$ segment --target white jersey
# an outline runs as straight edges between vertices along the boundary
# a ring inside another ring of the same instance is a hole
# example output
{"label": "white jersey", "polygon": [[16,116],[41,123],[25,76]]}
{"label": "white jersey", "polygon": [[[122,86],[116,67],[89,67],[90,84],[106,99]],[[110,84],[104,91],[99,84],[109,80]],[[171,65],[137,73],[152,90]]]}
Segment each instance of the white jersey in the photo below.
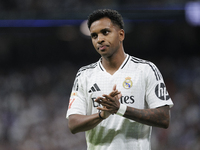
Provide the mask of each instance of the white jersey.
{"label": "white jersey", "polygon": [[[119,69],[112,75],[106,72],[104,68],[101,63],[101,59],[97,62],[87,66],[83,67],[78,71],[71,94],[69,106],[66,117],[70,116],[68,115],[75,114],[89,115],[100,112],[96,108],[100,105],[94,101],[96,98],[105,94],[109,94],[112,90],[115,83],[118,89],[123,94],[119,102],[128,106],[140,109],[150,108],[154,108],[166,105],[173,106],[173,103],[166,89],[162,76],[157,68],[153,63],[131,56],[127,54],[126,58]],[[88,150],[150,150],[151,148],[150,143],[150,139],[152,127],[147,125],[142,124],[126,118],[115,114],[116,115],[111,115],[100,123],[94,128],[86,132],[86,138]]]}

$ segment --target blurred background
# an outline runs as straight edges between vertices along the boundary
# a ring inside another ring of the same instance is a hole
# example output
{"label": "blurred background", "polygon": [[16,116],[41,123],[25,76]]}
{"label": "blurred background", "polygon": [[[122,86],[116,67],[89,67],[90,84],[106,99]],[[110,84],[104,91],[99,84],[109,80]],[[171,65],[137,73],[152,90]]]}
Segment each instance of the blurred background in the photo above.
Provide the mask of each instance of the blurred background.
{"label": "blurred background", "polygon": [[71,134],[67,126],[67,121],[65,117],[68,106],[69,98],[76,72],[82,66],[87,65],[98,60],[100,56],[96,52],[93,47],[87,30],[86,23],[87,16],[94,10],[100,8],[109,8],[118,10],[122,15],[124,19],[126,36],[124,43],[125,51],[131,55],[151,61],[157,65],[163,75],[166,85],[175,105],[171,110],[171,120],[170,127],[166,129],[153,128],[152,139],[152,150],[200,150],[200,1],[175,0],[138,0],[134,1],[122,0],[102,0],[100,1],[90,0],[0,0],[0,150],[86,150],[85,133]]}

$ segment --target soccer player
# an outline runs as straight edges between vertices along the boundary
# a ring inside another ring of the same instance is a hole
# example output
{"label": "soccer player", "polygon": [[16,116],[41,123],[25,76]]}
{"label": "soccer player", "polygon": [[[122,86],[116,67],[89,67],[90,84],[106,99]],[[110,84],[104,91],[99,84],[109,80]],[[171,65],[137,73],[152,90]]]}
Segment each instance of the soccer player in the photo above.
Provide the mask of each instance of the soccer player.
{"label": "soccer player", "polygon": [[125,35],[123,19],[121,15],[117,11],[108,9],[95,10],[88,18],[88,27],[90,31],[93,45],[96,50],[102,57],[97,62],[81,68],[78,70],[73,86],[67,113],[68,123],[69,128],[73,134],[84,131],[86,132],[87,150],[150,150],[151,148],[150,141],[152,126],[164,128],[168,128],[170,120],[170,108],[174,105],[168,93],[162,76],[157,67],[151,62],[131,56],[124,51],[123,42]]}

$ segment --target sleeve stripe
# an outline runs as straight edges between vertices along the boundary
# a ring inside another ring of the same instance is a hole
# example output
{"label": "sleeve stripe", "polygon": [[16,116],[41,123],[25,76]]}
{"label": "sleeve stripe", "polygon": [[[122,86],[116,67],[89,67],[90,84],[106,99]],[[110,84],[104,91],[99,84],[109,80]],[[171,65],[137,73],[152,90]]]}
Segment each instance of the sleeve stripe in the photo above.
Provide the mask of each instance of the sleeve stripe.
{"label": "sleeve stripe", "polygon": [[134,61],[132,62],[137,63],[148,64],[154,72],[155,76],[157,81],[162,79],[162,77],[159,71],[155,65],[148,61],[140,59],[133,57],[132,56],[131,61]]}
{"label": "sleeve stripe", "polygon": [[86,66],[80,68],[78,72],[79,73],[83,71],[88,69],[92,69],[96,67],[97,65],[97,63],[93,63],[93,64]]}

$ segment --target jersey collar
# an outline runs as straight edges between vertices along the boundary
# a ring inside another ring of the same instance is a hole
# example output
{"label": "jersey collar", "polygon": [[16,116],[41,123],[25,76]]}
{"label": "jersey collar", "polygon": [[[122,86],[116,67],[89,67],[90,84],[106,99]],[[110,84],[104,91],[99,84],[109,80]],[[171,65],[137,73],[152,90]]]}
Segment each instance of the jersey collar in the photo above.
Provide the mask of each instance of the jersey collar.
{"label": "jersey collar", "polygon": [[[130,55],[126,54],[127,55],[125,59],[119,68],[122,69],[125,67],[128,62],[130,58]],[[106,71],[101,62],[102,62],[102,58],[100,58],[98,62],[98,63],[100,70],[105,71]]]}

